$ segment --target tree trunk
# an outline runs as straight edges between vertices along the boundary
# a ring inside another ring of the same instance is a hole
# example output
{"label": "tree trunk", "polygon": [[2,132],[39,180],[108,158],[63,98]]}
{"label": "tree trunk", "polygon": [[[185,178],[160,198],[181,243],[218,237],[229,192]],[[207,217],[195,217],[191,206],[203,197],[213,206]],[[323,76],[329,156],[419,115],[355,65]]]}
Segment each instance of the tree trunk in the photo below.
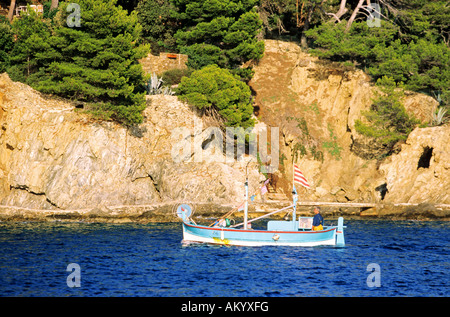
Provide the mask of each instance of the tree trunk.
{"label": "tree trunk", "polygon": [[50,10],[55,9],[58,7],[59,1],[60,0],[51,0],[51,3]]}
{"label": "tree trunk", "polygon": [[14,10],[16,5],[16,0],[11,0],[10,5],[8,16],[9,23],[10,22],[11,22],[13,18],[14,14]]}
{"label": "tree trunk", "polygon": [[314,5],[311,6],[308,12],[307,17],[305,21],[301,35],[301,48],[303,49],[307,49],[307,39],[305,33],[309,28],[311,17],[312,19],[312,15],[316,7],[315,3]]}
{"label": "tree trunk", "polygon": [[351,26],[353,22],[356,17],[357,14],[362,6],[362,5],[365,0],[359,0],[357,7],[356,7],[351,16],[348,22],[346,27],[345,32],[348,32],[351,27]]}
{"label": "tree trunk", "polygon": [[339,19],[349,10],[346,7],[346,0],[342,0],[340,4],[339,10],[336,14],[337,18]]}
{"label": "tree trunk", "polygon": [[341,22],[340,18],[349,10],[346,7],[346,1],[348,0],[341,0],[340,6],[338,11],[336,14],[332,13],[325,12],[323,8],[321,8],[323,12],[327,15],[332,16],[334,20],[339,23]]}

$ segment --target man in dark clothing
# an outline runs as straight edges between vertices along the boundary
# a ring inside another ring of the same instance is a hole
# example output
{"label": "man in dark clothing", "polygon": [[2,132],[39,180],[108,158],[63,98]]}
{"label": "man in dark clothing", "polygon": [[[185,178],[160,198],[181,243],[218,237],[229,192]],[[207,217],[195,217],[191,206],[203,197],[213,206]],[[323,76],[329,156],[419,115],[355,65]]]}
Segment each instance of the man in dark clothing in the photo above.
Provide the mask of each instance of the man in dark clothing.
{"label": "man in dark clothing", "polygon": [[312,229],[315,231],[319,230],[323,230],[323,218],[321,214],[320,213],[320,208],[316,206],[314,208],[314,212],[315,214],[313,218],[313,220]]}

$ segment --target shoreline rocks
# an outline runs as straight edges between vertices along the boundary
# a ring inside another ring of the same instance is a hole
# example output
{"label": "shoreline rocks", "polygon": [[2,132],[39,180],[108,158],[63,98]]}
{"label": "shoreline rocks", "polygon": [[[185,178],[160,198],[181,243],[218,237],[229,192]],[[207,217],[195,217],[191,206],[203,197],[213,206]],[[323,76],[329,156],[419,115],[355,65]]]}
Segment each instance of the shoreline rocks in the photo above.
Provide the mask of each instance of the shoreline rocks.
{"label": "shoreline rocks", "polygon": [[[176,207],[181,203],[160,203],[152,205],[128,206],[100,206],[90,209],[64,210],[53,210],[33,209],[10,206],[0,206],[0,222],[21,222],[26,221],[53,222],[57,221],[70,222],[138,223],[161,222],[182,222],[175,214]],[[385,206],[381,208],[370,208],[362,211],[357,208],[346,208],[322,207],[321,212],[325,219],[334,220],[341,216],[348,220],[365,220],[369,219],[386,220],[407,220],[430,221],[450,221],[450,209],[436,208],[433,204],[424,203],[417,206]],[[232,209],[231,205],[208,203],[193,204],[194,214],[193,218],[205,221],[210,218],[208,221],[221,216]],[[271,208],[261,204],[249,205],[249,211],[250,217],[255,217],[288,205],[287,201]],[[297,216],[314,216],[311,207],[298,206],[297,211]],[[242,218],[243,211],[234,213],[233,217]],[[287,213],[281,212],[273,217],[281,219]]]}

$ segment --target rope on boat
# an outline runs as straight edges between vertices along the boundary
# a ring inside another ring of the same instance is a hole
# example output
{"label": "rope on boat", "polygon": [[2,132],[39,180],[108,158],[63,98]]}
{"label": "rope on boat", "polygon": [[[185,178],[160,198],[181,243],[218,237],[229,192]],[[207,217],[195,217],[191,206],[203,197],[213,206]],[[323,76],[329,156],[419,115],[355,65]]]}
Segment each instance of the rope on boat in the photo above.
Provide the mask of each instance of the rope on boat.
{"label": "rope on boat", "polygon": [[[226,214],[221,217],[209,225],[209,227],[212,227],[216,222],[220,222],[220,220],[222,220],[232,215],[234,212],[238,211],[239,207],[244,203],[245,203],[245,199],[241,204],[237,205],[239,206],[234,208]],[[257,194],[260,190],[261,189],[256,189],[252,196],[253,196]]]}
{"label": "rope on boat", "polygon": [[[259,217],[257,217],[247,221],[247,223],[250,223],[257,220],[267,217],[271,215],[287,209],[294,207],[296,205],[291,205],[286,207],[285,207],[275,211],[269,213]],[[229,227],[232,228],[233,228],[244,224],[244,222],[237,224]]]}
{"label": "rope on boat", "polygon": [[220,220],[222,220],[230,216],[236,211],[237,211],[239,207],[242,203],[239,206],[234,208],[226,214],[220,218],[209,225],[209,227],[212,227],[216,222],[220,222]]}

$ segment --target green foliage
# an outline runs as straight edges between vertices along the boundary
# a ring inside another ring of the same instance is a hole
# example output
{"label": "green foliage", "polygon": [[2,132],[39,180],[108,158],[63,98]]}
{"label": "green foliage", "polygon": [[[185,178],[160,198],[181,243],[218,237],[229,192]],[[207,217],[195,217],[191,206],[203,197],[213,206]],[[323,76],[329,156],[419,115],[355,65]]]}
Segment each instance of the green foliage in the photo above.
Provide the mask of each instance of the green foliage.
{"label": "green foliage", "polygon": [[5,72],[6,68],[9,63],[10,55],[11,50],[12,50],[14,45],[13,36],[13,32],[9,23],[6,19],[2,19],[1,21],[0,19],[0,73]]}
{"label": "green foliage", "polygon": [[450,27],[448,21],[450,21],[450,7],[447,0],[409,0],[407,1],[400,1],[399,6],[400,11],[397,17],[398,24],[402,29],[400,36],[404,42],[417,41],[422,38],[428,41],[445,40],[449,45]]}
{"label": "green foliage", "polygon": [[330,0],[326,1],[320,0],[261,0],[258,9],[263,21],[265,34],[269,38],[287,38],[292,41],[298,39],[298,37],[304,30],[303,28],[309,12],[311,11],[309,22],[311,26],[319,24],[327,19],[323,14],[324,12],[320,8],[330,12],[329,8],[333,5],[340,4],[335,0]]}
{"label": "green foliage", "polygon": [[[409,117],[400,101],[404,89],[428,93],[439,101],[442,108],[446,108],[450,100],[450,30],[448,22],[450,18],[450,8],[447,1],[439,0],[398,0],[388,6],[384,3],[380,4],[382,16],[380,27],[369,27],[366,22],[366,18],[360,11],[359,15],[362,19],[356,19],[352,24],[350,30],[345,30],[350,12],[341,16],[341,22],[333,20],[318,23],[315,28],[305,32],[308,37],[313,40],[310,52],[320,57],[343,63],[350,61],[356,66],[366,71],[376,82],[381,91],[374,100],[370,111],[364,112],[365,121],[357,120],[355,126],[357,131],[373,140],[369,148],[377,153],[379,158],[393,153],[395,143],[405,139],[419,121]],[[332,153],[338,153],[332,142],[325,142],[322,146]],[[324,12],[337,12],[335,5],[341,1],[329,1],[330,7],[325,8]],[[443,109],[438,117],[437,113],[435,123],[445,121],[445,113]]]}
{"label": "green foliage", "polygon": [[302,158],[302,157],[306,155],[307,153],[306,147],[300,142],[296,142],[298,143],[295,143],[292,150],[293,154],[293,160],[296,161],[297,161],[298,157]]}
{"label": "green foliage", "polygon": [[312,111],[317,115],[321,114],[320,113],[320,112],[317,102],[314,102],[307,108]]}
{"label": "green foliage", "polygon": [[235,75],[231,74],[229,70],[223,69],[215,65],[210,65],[192,73],[190,77],[183,77],[178,88],[178,93],[181,100],[185,101],[206,113],[213,113],[217,112],[225,121],[225,126],[236,127],[241,127],[245,129],[254,125],[254,121],[251,117],[253,112],[253,108],[251,102],[251,93],[250,88]]}
{"label": "green foliage", "polygon": [[323,152],[319,150],[318,149],[315,145],[312,145],[310,149],[311,155],[313,156],[314,160],[321,161],[323,164],[324,159],[323,154]]}
{"label": "green foliage", "polygon": [[223,1],[211,0],[141,0],[136,9],[140,22],[143,26],[143,41],[151,44],[153,53],[158,53],[162,50],[171,51],[176,51],[189,56],[187,67],[197,70],[209,65],[215,64],[222,68],[233,69],[233,73],[242,76],[245,80],[249,80],[253,74],[252,70],[239,68],[248,60],[259,60],[264,54],[264,42],[257,39],[257,35],[262,29],[262,22],[256,10],[257,0],[227,0]]}
{"label": "green foliage", "polygon": [[[282,153],[279,159],[280,164],[284,170],[284,161],[288,159],[287,158],[284,153]],[[258,154],[259,156],[259,153]]]}
{"label": "green foliage", "polygon": [[376,82],[381,91],[373,101],[371,110],[363,113],[369,123],[365,123],[360,120],[356,120],[355,125],[356,131],[363,135],[371,138],[376,142],[383,146],[386,154],[390,154],[394,146],[398,141],[405,140],[409,134],[419,122],[415,119],[409,116],[400,100],[403,95],[403,86],[400,84],[396,84],[392,78],[384,76]]}
{"label": "green foliage", "polygon": [[53,19],[56,15],[58,11],[58,8],[52,9],[50,9],[51,5],[51,0],[49,0],[43,3],[43,18],[45,19],[49,19],[53,20]]}
{"label": "green foliage", "polygon": [[[315,28],[305,32],[307,36],[314,40],[314,47],[311,52],[320,57],[342,62],[350,60],[357,66],[365,70],[376,80],[386,75],[392,77],[396,83],[404,83],[407,89],[425,92],[429,94],[433,91],[440,91],[447,90],[450,85],[450,28],[448,22],[450,18],[450,8],[446,1],[436,0],[432,1],[418,0],[400,1],[395,4],[397,15],[395,20],[388,20],[381,18],[381,27],[368,27],[366,21],[355,21],[348,32],[345,31],[346,22],[339,23],[329,22],[320,24]],[[385,7],[382,13],[389,15]]]}
{"label": "green foliage", "polygon": [[252,78],[255,72],[251,67],[243,68],[245,67],[238,67],[240,68],[235,68],[231,70],[230,70],[232,74],[234,74],[238,76],[244,81],[248,83]]}
{"label": "green foliage", "polygon": [[337,137],[334,133],[333,128],[329,125],[328,124],[328,129],[330,133],[330,135],[331,141],[327,141],[323,142],[323,148],[327,150],[336,160],[340,160],[341,158],[341,153],[342,149],[339,145],[337,141]]}
{"label": "green foliage", "polygon": [[408,46],[413,59],[413,63],[418,70],[414,69],[413,73],[406,82],[408,88],[412,90],[421,91],[440,90],[438,91],[448,90],[450,86],[450,49],[443,43],[432,43],[420,38],[417,43],[411,42]]}
{"label": "green foliage", "polygon": [[349,60],[363,67],[371,66],[376,60],[376,55],[379,50],[385,48],[390,42],[394,40],[395,35],[398,31],[398,27],[386,21],[381,21],[381,27],[368,27],[366,22],[356,22],[352,24],[352,27],[348,33],[345,32],[345,24],[325,23],[317,27],[306,32],[307,36],[314,39],[314,44],[316,48],[311,50],[312,53],[320,57],[343,62]]}
{"label": "green foliage", "polygon": [[166,71],[162,74],[162,78],[164,85],[170,86],[174,85],[178,85],[183,77],[189,77],[193,71],[190,69],[172,69]]}
{"label": "green foliage", "polygon": [[45,22],[41,18],[34,10],[28,8],[28,13],[22,12],[21,17],[13,20],[12,30],[17,40],[14,45],[14,47],[11,51],[9,61],[10,65],[7,70],[12,80],[24,82],[30,84],[36,81],[36,73],[40,72],[41,68],[46,66],[50,63],[50,59],[54,56],[54,51],[50,48],[49,41],[51,34],[50,26]]}
{"label": "green foliage", "polygon": [[225,45],[231,47],[226,50],[226,55],[229,57],[231,65],[240,65],[249,60],[258,60],[263,57],[264,49],[264,42],[257,40],[256,36],[261,29],[262,23],[257,12],[251,11],[252,12],[247,12],[241,15],[237,21],[231,25],[228,33],[224,36],[223,40]]}
{"label": "green foliage", "polygon": [[153,54],[157,54],[161,51],[176,51],[176,43],[174,35],[178,27],[177,21],[174,17],[175,7],[170,0],[140,0],[136,8],[139,21],[142,26],[142,37],[144,41],[151,44],[151,49]]}
{"label": "green foliage", "polygon": [[293,155],[292,157],[295,162],[298,157],[302,157],[308,154],[308,149],[313,157],[313,159],[319,161],[323,162],[323,151],[319,150],[316,144],[317,142],[311,135],[308,128],[306,118],[300,118],[289,116],[285,118],[288,122],[292,120],[296,121],[297,123],[296,127],[301,131],[300,137],[300,141],[295,143],[292,150]]}
{"label": "green foliage", "polygon": [[208,65],[215,64],[221,67],[226,67],[228,61],[224,53],[220,48],[216,46],[211,44],[201,43],[197,43],[186,47],[180,47],[180,52],[189,56],[187,66],[194,69],[200,69]]}
{"label": "green foliage", "polygon": [[189,55],[189,66],[198,69],[210,64],[214,64],[231,69],[236,68],[248,60],[257,60],[262,57],[264,50],[264,43],[256,38],[262,27],[262,22],[257,12],[252,9],[258,2],[254,0],[240,1],[228,0],[224,1],[182,0],[174,0],[173,2],[178,11],[175,15],[181,26],[174,36],[181,52]]}
{"label": "green foliage", "polygon": [[18,38],[14,47],[9,70],[11,77],[25,82],[45,93],[49,93],[96,104],[91,107],[94,111],[128,125],[139,123],[143,120],[142,112],[146,105],[143,85],[144,77],[142,66],[136,61],[146,55],[149,47],[137,45],[141,32],[141,27],[138,22],[136,13],[129,14],[116,4],[116,0],[73,0],[81,6],[81,27],[68,27],[66,23],[69,14],[66,10],[68,2],[60,3],[58,15],[54,18],[55,26],[52,30],[33,10],[27,10],[31,13],[14,21],[13,29]]}

